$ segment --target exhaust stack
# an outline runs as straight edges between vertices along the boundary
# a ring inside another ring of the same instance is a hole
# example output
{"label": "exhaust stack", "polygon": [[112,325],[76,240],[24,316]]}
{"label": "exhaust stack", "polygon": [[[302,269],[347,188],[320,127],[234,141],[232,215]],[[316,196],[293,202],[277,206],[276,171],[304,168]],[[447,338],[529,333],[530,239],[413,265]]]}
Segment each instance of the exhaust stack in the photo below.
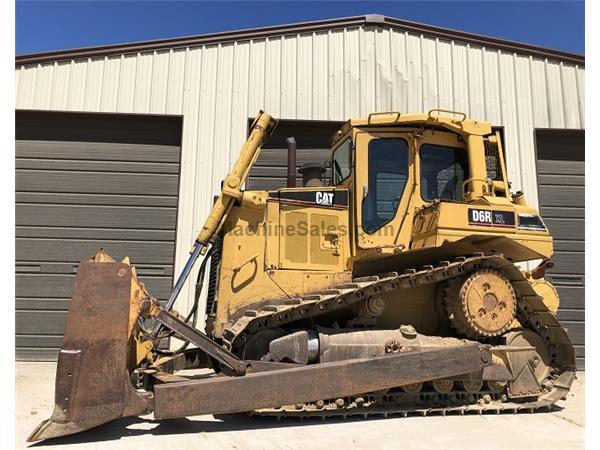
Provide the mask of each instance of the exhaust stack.
{"label": "exhaust stack", "polygon": [[296,187],[296,153],[297,145],[294,137],[288,137],[286,140],[287,150],[288,148],[287,163],[287,187],[292,188]]}

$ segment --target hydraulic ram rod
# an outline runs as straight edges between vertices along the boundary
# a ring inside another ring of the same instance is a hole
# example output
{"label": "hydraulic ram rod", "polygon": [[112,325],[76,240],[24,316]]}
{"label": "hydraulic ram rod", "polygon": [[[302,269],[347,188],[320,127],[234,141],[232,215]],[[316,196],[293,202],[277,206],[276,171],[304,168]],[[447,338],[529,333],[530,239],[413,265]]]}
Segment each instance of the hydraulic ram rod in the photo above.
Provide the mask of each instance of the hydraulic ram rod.
{"label": "hydraulic ram rod", "polygon": [[[171,310],[189,275],[197,259],[209,246],[213,237],[220,229],[230,209],[235,201],[241,199],[242,193],[241,189],[248,176],[250,169],[260,154],[261,147],[270,135],[278,122],[269,115],[261,110],[251,127],[249,136],[240,151],[238,159],[230,172],[224,179],[221,192],[219,196],[213,205],[209,215],[196,239],[189,258],[179,276],[176,283],[171,292],[165,308],[167,312]],[[161,328],[161,324],[155,323],[151,333],[153,338],[157,337]]]}
{"label": "hydraulic ram rod", "polygon": [[156,385],[154,389],[154,414],[156,419],[171,418],[205,414],[221,414],[247,411],[289,404],[303,403],[325,399],[344,397],[426,381],[480,371],[490,360],[489,348],[473,343],[457,347],[428,349],[407,353],[398,353],[367,359],[359,359],[317,364],[272,371],[252,373],[239,377],[219,377],[207,380],[196,380],[176,382]]}

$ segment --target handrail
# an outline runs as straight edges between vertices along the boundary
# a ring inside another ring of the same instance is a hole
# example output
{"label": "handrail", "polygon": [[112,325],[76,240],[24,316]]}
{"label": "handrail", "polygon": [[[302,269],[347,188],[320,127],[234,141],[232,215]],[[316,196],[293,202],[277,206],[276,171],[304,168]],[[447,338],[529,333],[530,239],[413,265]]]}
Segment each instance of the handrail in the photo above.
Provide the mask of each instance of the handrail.
{"label": "handrail", "polygon": [[457,121],[460,123],[467,119],[467,117],[466,113],[447,109],[441,109],[435,108],[428,111],[428,117],[434,118],[433,117],[432,113],[436,112],[441,113],[446,113],[463,116],[461,117],[463,118]]}
{"label": "handrail", "polygon": [[465,193],[465,186],[475,181],[482,181],[486,183],[488,187],[489,191],[489,193],[493,194],[494,190],[493,189],[493,182],[494,181],[489,178],[480,178],[472,177],[474,178],[469,178],[462,183],[462,188],[463,196]]}
{"label": "handrail", "polygon": [[371,118],[374,116],[386,115],[391,114],[395,114],[396,116],[393,122],[397,122],[400,118],[401,117],[401,113],[397,111],[385,111],[381,112],[378,112],[370,113],[367,120],[370,125],[371,123]]}

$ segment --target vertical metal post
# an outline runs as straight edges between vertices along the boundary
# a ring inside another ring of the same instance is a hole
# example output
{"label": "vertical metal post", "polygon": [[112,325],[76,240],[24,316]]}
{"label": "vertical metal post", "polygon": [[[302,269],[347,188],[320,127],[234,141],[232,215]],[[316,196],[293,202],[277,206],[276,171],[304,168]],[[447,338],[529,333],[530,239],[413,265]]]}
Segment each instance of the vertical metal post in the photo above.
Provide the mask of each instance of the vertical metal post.
{"label": "vertical metal post", "polygon": [[296,151],[297,145],[294,137],[290,137],[286,139],[288,151],[287,166],[287,187],[292,188],[296,187]]}

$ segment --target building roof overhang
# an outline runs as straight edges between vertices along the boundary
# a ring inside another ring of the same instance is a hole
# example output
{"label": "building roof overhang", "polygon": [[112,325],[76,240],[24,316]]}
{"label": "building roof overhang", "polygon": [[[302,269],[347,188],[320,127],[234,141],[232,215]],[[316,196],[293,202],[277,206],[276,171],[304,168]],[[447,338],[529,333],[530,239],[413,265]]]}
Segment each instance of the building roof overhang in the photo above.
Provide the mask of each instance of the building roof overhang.
{"label": "building roof overhang", "polygon": [[545,59],[551,59],[577,65],[585,65],[585,57],[581,55],[508,40],[419,23],[375,14],[306,22],[241,30],[182,37],[109,45],[18,55],[15,59],[15,66],[30,65],[81,59],[105,57],[115,55],[183,48],[204,45],[241,41],[340,29],[352,27],[367,26],[396,29],[403,32],[432,37],[443,40],[460,42],[483,47]]}

